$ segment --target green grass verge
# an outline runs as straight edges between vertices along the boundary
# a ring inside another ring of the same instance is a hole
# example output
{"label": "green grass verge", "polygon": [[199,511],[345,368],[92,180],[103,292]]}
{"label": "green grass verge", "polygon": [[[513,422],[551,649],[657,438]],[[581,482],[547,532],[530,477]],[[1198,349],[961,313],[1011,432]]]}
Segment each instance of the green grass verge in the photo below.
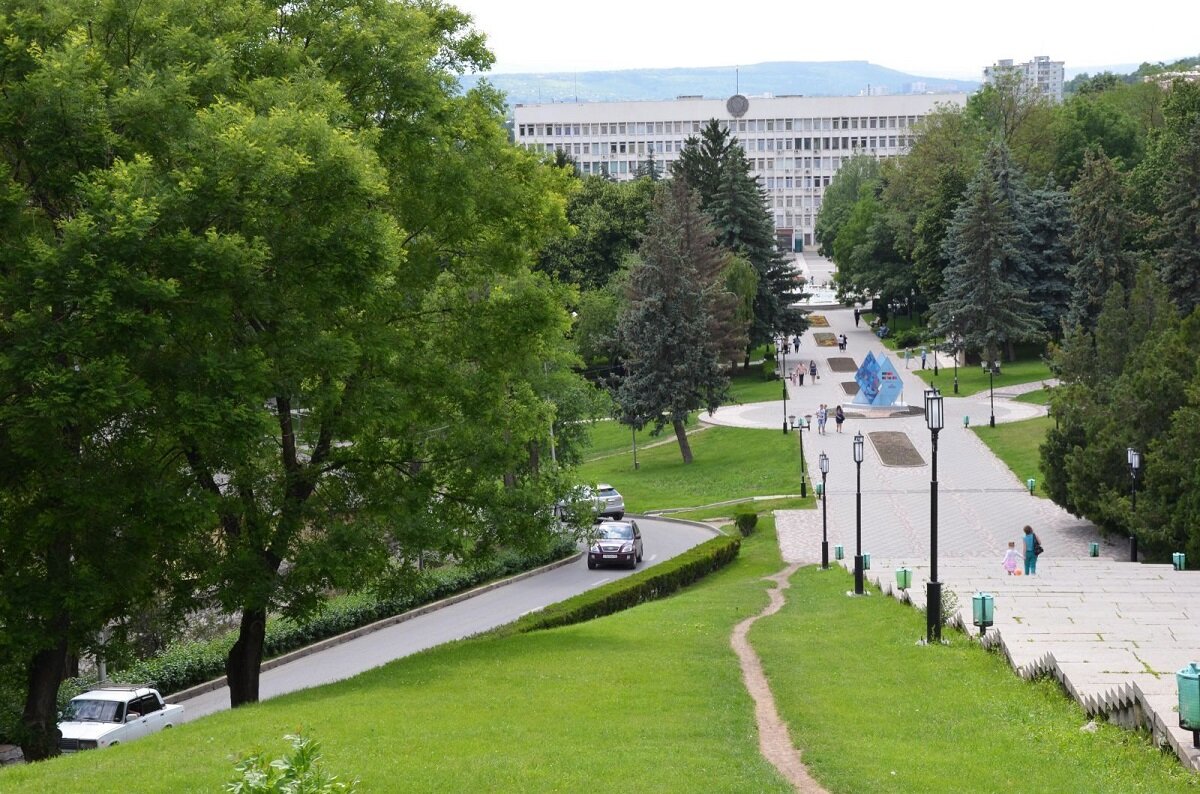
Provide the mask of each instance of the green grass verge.
{"label": "green grass verge", "polygon": [[[994,376],[994,388],[998,389],[1006,386],[1048,380],[1053,377],[1046,362],[1039,358],[1027,358],[1005,363],[1001,367],[1001,374]],[[980,365],[958,366],[959,396],[968,396],[989,390],[989,375]],[[919,370],[919,355],[914,370],[916,375],[927,383],[935,383],[944,395],[953,395],[954,367],[940,366],[938,375],[934,377],[931,358],[925,370]],[[902,366],[902,360],[897,366]]]}
{"label": "green grass verge", "polygon": [[1014,397],[1015,401],[1041,405],[1048,405],[1050,397],[1050,389],[1041,389],[1025,393]]}
{"label": "green grass verge", "polygon": [[816,501],[815,494],[811,490],[806,498],[797,498],[749,500],[731,504],[670,513],[664,517],[700,521],[707,521],[715,519],[733,519],[738,512],[752,512],[762,515],[783,509],[806,509],[815,507]]}
{"label": "green grass verge", "polygon": [[809,566],[795,574],[783,611],[754,625],[749,638],[761,657],[783,718],[813,775],[831,792],[1162,792],[1196,790],[1197,778],[1184,770],[1173,754],[1158,752],[1143,736],[1103,723],[1095,734],[1079,732],[1089,717],[1050,680],[1027,683],[1014,674],[1000,654],[987,652],[956,631],[947,631],[948,645],[929,647],[915,645],[924,634],[923,613],[886,597],[846,598],[852,579],[840,569],[824,572]]}
{"label": "green grass verge", "polygon": [[770,430],[712,427],[689,437],[694,459],[691,465],[684,464],[677,444],[673,442],[639,451],[639,470],[633,470],[632,455],[613,456],[587,462],[578,469],[583,482],[607,482],[615,486],[624,497],[627,510],[635,513],[675,507],[697,507],[740,497],[798,494],[800,490],[800,457],[796,434]]}
{"label": "green grass verge", "polygon": [[[588,423],[589,443],[584,460],[590,460],[619,454],[632,455],[632,433],[630,427],[613,420],[599,420]],[[652,435],[650,427],[637,432],[637,441],[640,457],[643,446],[665,441],[674,444],[674,432],[668,425],[657,435]],[[684,426],[689,430],[694,430],[700,426],[695,415],[691,415]]]}
{"label": "green grass verge", "polygon": [[1039,448],[1054,420],[1047,417],[1038,417],[1024,421],[998,424],[994,429],[985,425],[971,428],[996,456],[1004,462],[1023,485],[1030,476],[1036,478],[1035,495],[1047,497],[1044,487],[1044,478],[1040,468]]}
{"label": "green grass verge", "polygon": [[[745,404],[757,402],[774,401],[782,399],[783,393],[783,381],[779,379],[763,380],[762,364],[755,364],[747,369],[739,368],[730,375],[730,401],[735,404]],[[794,358],[789,356],[789,369],[794,365]]]}
{"label": "green grass verge", "polygon": [[733,625],[768,604],[762,577],[778,571],[780,564],[772,523],[760,520],[758,531],[744,542],[736,561],[674,596],[584,624],[500,638],[478,638],[431,650],[342,682],[226,712],[127,745],[0,771],[0,790],[7,792],[215,792],[232,776],[235,759],[258,747],[277,757],[288,747],[282,736],[300,731],[322,743],[324,769],[343,779],[361,777],[363,791],[393,791],[786,792],[791,790],[758,752],[753,705],[741,682],[739,665],[728,643]]}

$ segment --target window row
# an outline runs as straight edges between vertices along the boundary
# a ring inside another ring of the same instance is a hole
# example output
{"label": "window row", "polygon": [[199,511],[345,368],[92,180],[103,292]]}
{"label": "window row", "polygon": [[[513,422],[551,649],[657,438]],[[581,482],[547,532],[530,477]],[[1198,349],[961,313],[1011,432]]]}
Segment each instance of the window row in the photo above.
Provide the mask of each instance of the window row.
{"label": "window row", "polygon": [[[892,129],[912,129],[922,117],[918,115],[882,116],[720,120],[721,127],[732,132],[771,132],[800,131]],[[693,120],[685,121],[622,122],[569,124],[557,123],[518,124],[518,137],[632,135],[699,134],[706,121]]]}

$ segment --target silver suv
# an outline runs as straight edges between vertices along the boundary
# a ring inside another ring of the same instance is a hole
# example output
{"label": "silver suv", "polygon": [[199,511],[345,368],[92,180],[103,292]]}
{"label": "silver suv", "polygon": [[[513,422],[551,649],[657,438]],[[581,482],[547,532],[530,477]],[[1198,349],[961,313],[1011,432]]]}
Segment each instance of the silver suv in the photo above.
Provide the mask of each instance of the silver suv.
{"label": "silver suv", "polygon": [[591,497],[596,508],[596,514],[599,519],[611,518],[620,521],[625,513],[625,506],[623,496],[611,485],[604,483],[599,483],[594,492],[591,492]]}

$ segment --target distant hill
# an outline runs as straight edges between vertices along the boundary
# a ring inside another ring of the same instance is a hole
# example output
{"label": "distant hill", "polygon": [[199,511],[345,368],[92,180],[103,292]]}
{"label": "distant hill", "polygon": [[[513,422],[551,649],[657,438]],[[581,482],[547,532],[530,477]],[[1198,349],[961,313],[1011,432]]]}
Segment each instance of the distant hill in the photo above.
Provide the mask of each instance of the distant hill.
{"label": "distant hill", "polygon": [[864,61],[839,61],[835,62],[775,62],[741,66],[606,71],[471,75],[462,78],[463,87],[472,87],[482,78],[506,93],[510,104],[542,102],[660,100],[686,95],[723,98],[739,92],[748,95],[777,95],[840,96],[879,93],[895,94],[956,91],[971,92],[979,88],[979,81],[945,79],[912,75]]}

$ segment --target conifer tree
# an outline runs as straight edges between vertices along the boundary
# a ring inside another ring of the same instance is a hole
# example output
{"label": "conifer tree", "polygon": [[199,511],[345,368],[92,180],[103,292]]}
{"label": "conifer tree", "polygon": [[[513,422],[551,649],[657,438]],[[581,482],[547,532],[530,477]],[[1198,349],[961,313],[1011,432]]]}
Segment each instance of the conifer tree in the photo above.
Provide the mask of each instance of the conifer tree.
{"label": "conifer tree", "polygon": [[996,173],[985,161],[978,169],[956,214],[946,238],[946,256],[950,264],[945,274],[943,298],[932,306],[934,324],[938,335],[947,335],[953,331],[962,336],[967,349],[978,351],[987,360],[998,360],[1002,350],[1011,343],[1036,338],[1040,332],[1037,308],[1029,299],[1014,262],[1020,259],[1021,227],[1014,209]]}
{"label": "conifer tree", "polygon": [[660,164],[655,159],[652,145],[647,152],[647,158],[639,164],[636,174],[637,178],[645,178],[655,182],[661,178],[662,172]]}
{"label": "conifer tree", "polygon": [[1127,191],[1120,174],[1110,159],[1101,151],[1091,149],[1086,152],[1079,179],[1071,190],[1071,213],[1074,225],[1071,243],[1074,262],[1070,272],[1072,295],[1067,324],[1091,328],[1103,304],[1104,296],[1111,285],[1117,283],[1127,289],[1132,286],[1135,273],[1135,257],[1126,249],[1126,240],[1133,227],[1133,215],[1127,207]]}
{"label": "conifer tree", "polygon": [[720,364],[722,332],[736,317],[736,297],[725,288],[728,253],[714,245],[713,232],[684,179],[672,179],[657,190],[646,235],[640,250],[640,260],[630,272],[628,303],[620,322],[620,336],[627,354],[626,373],[615,393],[622,417],[634,417],[660,431],[668,423],[674,428],[684,463],[691,463],[693,458],[684,427],[689,413],[703,408],[713,412],[727,396],[728,382]]}
{"label": "conifer tree", "polygon": [[686,139],[684,148],[672,167],[672,176],[682,177],[698,195],[701,208],[706,210],[719,189],[722,166],[728,153],[734,144],[730,139],[730,133],[715,119],[711,119],[702,129],[700,138],[693,136]]}
{"label": "conifer tree", "polygon": [[1174,154],[1172,168],[1160,190],[1160,207],[1156,217],[1157,222],[1151,241],[1158,246],[1157,266],[1159,275],[1182,314],[1190,314],[1200,302],[1200,117],[1196,118],[1189,134],[1182,137]]}
{"label": "conifer tree", "polygon": [[1030,299],[1037,305],[1042,328],[1050,337],[1059,338],[1062,333],[1062,326],[1071,298],[1071,287],[1069,276],[1071,265],[1070,241],[1072,232],[1069,195],[1048,181],[1041,189],[1030,191],[1027,212],[1028,251],[1032,277],[1029,284]]}

